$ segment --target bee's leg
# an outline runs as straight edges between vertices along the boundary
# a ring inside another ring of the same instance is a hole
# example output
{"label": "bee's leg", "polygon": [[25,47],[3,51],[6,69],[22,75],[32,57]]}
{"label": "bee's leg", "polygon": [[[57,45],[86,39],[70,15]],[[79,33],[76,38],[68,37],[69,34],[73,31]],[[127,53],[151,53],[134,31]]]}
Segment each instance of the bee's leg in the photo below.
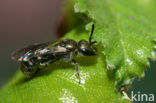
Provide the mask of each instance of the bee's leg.
{"label": "bee's leg", "polygon": [[51,60],[45,60],[40,63],[41,66],[43,66],[47,67],[51,64],[57,60],[55,59]]}
{"label": "bee's leg", "polygon": [[81,82],[79,71],[79,68],[78,63],[74,60],[72,58],[72,62],[75,66],[75,69],[78,77],[79,79],[79,85]]}
{"label": "bee's leg", "polygon": [[52,63],[48,61],[49,62],[45,62],[39,64],[42,66],[48,67],[48,66]]}
{"label": "bee's leg", "polygon": [[46,63],[40,63],[40,66],[46,66]]}
{"label": "bee's leg", "polygon": [[90,43],[92,44],[90,45],[97,44],[97,41],[94,41]]}

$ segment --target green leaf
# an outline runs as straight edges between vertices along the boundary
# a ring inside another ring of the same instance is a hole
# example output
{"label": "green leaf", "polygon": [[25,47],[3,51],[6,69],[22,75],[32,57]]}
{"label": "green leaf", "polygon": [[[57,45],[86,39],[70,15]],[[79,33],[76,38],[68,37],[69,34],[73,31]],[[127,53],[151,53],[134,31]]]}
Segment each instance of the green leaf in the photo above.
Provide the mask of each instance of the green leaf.
{"label": "green leaf", "polygon": [[[74,102],[75,103],[97,103],[101,102],[108,103],[129,103],[130,101],[122,99],[123,95],[114,91],[115,88],[119,88],[126,85],[129,86],[133,78],[137,76],[142,77],[145,69],[149,64],[148,62],[148,58],[156,58],[154,51],[153,53],[154,46],[155,48],[153,41],[156,35],[156,27],[154,26],[156,23],[156,14],[154,10],[156,2],[151,0],[148,1],[144,0],[87,0],[75,0],[74,12],[78,13],[74,15],[67,10],[67,14],[71,14],[73,15],[69,17],[73,20],[68,20],[72,26],[72,30],[66,34],[64,38],[70,38],[78,41],[82,39],[88,39],[91,29],[91,25],[94,21],[95,25],[95,31],[93,37],[98,43],[97,47],[98,51],[98,55],[90,57],[79,57],[75,58],[79,65],[79,69],[81,80],[81,84],[78,83],[78,79],[73,65],[71,65],[71,62],[57,62],[52,64],[47,68],[45,68],[37,73],[32,79],[25,78],[23,74],[19,70],[16,74],[8,84],[3,87],[0,91],[0,100],[4,103],[50,103],[54,102],[55,103],[59,102],[68,103]],[[74,5],[72,5],[69,3],[68,8]],[[81,16],[85,18],[80,20]],[[89,17],[90,19],[86,18]]]}
{"label": "green leaf", "polygon": [[99,0],[98,2],[94,0],[76,0],[75,11],[77,12],[84,13],[94,20],[96,23],[94,38],[97,41],[102,43],[102,44],[105,48],[103,53],[106,57],[107,69],[112,72],[112,77],[113,75],[116,82],[116,88],[119,88],[126,85],[129,86],[132,82],[133,78],[138,77],[136,76],[143,77],[144,75],[144,71],[149,64],[148,58],[155,59],[156,57],[156,53],[152,50],[156,49],[156,46],[155,46],[153,41],[156,40],[156,16],[155,7],[156,1],[154,0],[142,0],[144,1],[138,0]]}
{"label": "green leaf", "polygon": [[[77,77],[76,78],[76,73],[73,65],[71,65],[71,62],[57,62],[44,69],[43,70],[38,72],[34,78],[30,79],[26,79],[20,71],[17,72],[17,73],[11,81],[1,90],[0,95],[0,101],[2,101],[5,103],[39,103],[53,103],[51,102],[58,103],[73,103],[71,102],[78,103],[76,102],[85,103],[92,103],[103,102],[101,101],[108,103],[121,103],[121,102],[125,103],[130,101],[122,99],[122,95],[115,92],[114,89],[115,88],[114,81],[110,80],[108,76],[107,75],[105,60],[103,57],[102,50],[103,48],[99,43],[98,48],[98,54],[97,56],[89,57],[81,57],[75,58],[76,60],[79,64],[79,69],[81,80],[81,84],[78,83],[79,81]],[[76,38],[76,40],[84,39],[88,39],[88,32],[85,31],[84,28],[85,27],[81,28],[77,27],[79,28],[73,30],[67,34],[65,38],[72,38],[72,39]],[[82,31],[84,32],[79,32]]]}

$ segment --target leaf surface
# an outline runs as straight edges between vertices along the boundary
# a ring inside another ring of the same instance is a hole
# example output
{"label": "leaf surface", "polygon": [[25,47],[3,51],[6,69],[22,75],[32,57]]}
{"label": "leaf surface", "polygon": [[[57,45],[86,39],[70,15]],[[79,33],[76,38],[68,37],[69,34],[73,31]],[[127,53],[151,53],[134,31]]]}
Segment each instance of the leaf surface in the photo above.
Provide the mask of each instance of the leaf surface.
{"label": "leaf surface", "polygon": [[119,88],[126,85],[129,86],[132,82],[133,78],[138,77],[136,76],[143,77],[144,77],[144,71],[149,65],[149,58],[154,59],[156,58],[156,54],[153,49],[156,49],[156,45],[154,45],[154,40],[156,40],[156,25],[155,27],[156,19],[156,13],[154,8],[155,8],[154,4],[156,4],[154,0],[145,1],[147,0],[139,1],[141,0],[99,0],[98,2],[94,0],[76,0],[75,11],[78,12],[86,14],[96,22],[96,28],[94,36],[94,39],[102,43],[102,44],[105,48],[103,53],[106,57],[107,69],[112,72],[112,77],[113,75],[116,82],[116,88]]}
{"label": "leaf surface", "polygon": [[[73,23],[74,25],[72,30],[66,34],[64,38],[68,38],[73,39],[78,41],[82,39],[88,39],[91,29],[91,25],[94,21],[95,25],[95,31],[93,37],[98,43],[97,47],[98,51],[98,55],[91,57],[79,57],[75,58],[79,65],[79,70],[81,78],[81,84],[78,83],[78,79],[73,65],[71,65],[71,62],[59,62],[59,61],[40,71],[31,79],[26,79],[20,71],[13,77],[11,81],[0,90],[0,100],[4,103],[46,103],[58,102],[62,103],[97,103],[101,102],[108,103],[129,103],[130,101],[122,99],[123,95],[114,91],[115,88],[119,89],[122,86],[128,86],[132,83],[132,79],[136,77],[136,76],[143,77],[144,73],[144,70],[149,64],[148,58],[156,59],[153,49],[156,49],[156,47],[153,42],[155,38],[156,34],[156,19],[155,6],[156,2],[152,0],[132,0],[75,0],[74,10],[77,14],[73,16],[71,24]],[[91,18],[86,20],[81,24],[82,20],[77,19],[76,16],[83,16]],[[70,7],[74,5],[69,5]]]}

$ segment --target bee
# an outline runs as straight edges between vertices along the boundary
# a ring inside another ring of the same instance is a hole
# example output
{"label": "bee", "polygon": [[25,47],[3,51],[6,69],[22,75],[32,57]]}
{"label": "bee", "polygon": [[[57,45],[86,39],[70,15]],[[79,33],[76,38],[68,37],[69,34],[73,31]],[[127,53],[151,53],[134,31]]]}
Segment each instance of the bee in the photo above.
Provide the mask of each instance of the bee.
{"label": "bee", "polygon": [[15,60],[19,62],[19,67],[23,74],[29,77],[33,76],[36,72],[36,71],[40,69],[40,66],[48,66],[48,65],[60,60],[66,61],[70,61],[75,65],[75,69],[78,77],[79,79],[79,83],[81,82],[80,77],[78,64],[73,58],[79,54],[79,55],[84,56],[92,56],[97,55],[97,49],[92,45],[98,42],[94,41],[91,41],[94,30],[94,24],[93,24],[89,39],[90,40],[85,40],[83,39],[78,42],[77,42],[74,40],[70,39],[66,39],[55,42],[54,43],[50,42],[43,43],[39,44],[30,45],[15,51],[16,52],[13,52],[12,56],[11,56],[13,60]]}

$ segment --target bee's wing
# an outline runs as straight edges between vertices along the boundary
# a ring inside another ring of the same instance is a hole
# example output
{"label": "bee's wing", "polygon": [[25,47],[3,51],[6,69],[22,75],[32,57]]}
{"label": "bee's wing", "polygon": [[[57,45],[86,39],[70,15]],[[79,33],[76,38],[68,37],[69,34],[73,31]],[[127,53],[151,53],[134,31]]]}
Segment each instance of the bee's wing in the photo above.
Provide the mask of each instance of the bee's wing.
{"label": "bee's wing", "polygon": [[64,47],[59,46],[55,46],[53,47],[54,53],[63,54],[67,53],[69,51]]}
{"label": "bee's wing", "polygon": [[38,44],[37,43],[33,45],[29,45],[24,47],[24,48],[19,49],[12,53],[11,57],[13,60],[17,60],[22,56],[29,51],[33,52],[37,50],[37,49],[41,49],[46,47],[50,45],[51,44],[53,43],[51,42],[47,42]]}

